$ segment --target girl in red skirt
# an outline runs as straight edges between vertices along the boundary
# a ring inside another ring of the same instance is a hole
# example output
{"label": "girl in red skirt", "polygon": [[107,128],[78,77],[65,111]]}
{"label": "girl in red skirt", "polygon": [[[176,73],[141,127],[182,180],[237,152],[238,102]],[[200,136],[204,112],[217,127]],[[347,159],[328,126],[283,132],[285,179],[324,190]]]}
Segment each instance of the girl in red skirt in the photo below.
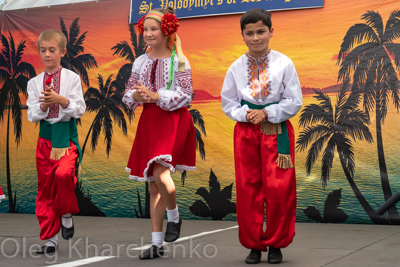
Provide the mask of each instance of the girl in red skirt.
{"label": "girl in red skirt", "polygon": [[0,186],[0,203],[2,199],[5,199],[5,196]]}
{"label": "girl in red skirt", "polygon": [[123,100],[131,109],[135,109],[139,104],[143,104],[143,111],[140,118],[134,142],[126,169],[130,174],[131,179],[150,182],[150,208],[152,228],[152,247],[140,255],[140,259],[150,259],[161,257],[164,253],[162,242],[162,227],[166,206],[168,222],[164,240],[168,242],[172,242],[179,238],[182,221],[179,215],[176,199],[175,186],[170,174],[176,171],[195,170],[196,144],[195,128],[190,114],[187,108],[192,98],[192,77],[189,63],[183,54],[180,45],[180,40],[176,33],[179,24],[172,7],[165,9],[152,10],[138,21],[138,29],[143,36],[148,48],[147,53],[137,58],[133,65],[131,74]]}

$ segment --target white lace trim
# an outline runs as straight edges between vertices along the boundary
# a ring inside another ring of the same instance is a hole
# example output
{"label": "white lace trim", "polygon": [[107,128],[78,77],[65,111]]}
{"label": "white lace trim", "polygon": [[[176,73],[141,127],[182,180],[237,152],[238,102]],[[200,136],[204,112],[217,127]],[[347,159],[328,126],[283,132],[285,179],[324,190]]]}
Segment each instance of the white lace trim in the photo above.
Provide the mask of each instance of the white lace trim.
{"label": "white lace trim", "polygon": [[[149,182],[153,182],[154,181],[154,177],[153,176],[147,177],[147,172],[150,166],[153,162],[155,162],[165,167],[170,169],[171,173],[175,173],[177,171],[182,172],[186,170],[187,171],[195,171],[197,167],[193,166],[179,165],[177,164],[175,169],[171,163],[167,163],[172,161],[172,156],[170,155],[161,155],[156,157],[155,157],[148,162],[146,168],[143,173],[144,177],[141,177],[133,175],[129,175],[129,179],[145,182],[145,181]],[[131,169],[127,167],[126,166],[126,171],[130,173]]]}
{"label": "white lace trim", "polygon": [[176,170],[180,172],[187,171],[196,171],[196,167],[194,166],[178,165],[177,163],[176,168]]}

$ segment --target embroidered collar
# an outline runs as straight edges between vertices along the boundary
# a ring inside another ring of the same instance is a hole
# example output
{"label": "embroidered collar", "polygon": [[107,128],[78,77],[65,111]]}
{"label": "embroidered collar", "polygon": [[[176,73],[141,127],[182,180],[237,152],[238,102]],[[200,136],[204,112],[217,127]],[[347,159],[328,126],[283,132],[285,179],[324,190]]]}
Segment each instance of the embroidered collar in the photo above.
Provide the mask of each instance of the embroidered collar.
{"label": "embroidered collar", "polygon": [[258,60],[256,59],[262,60],[264,61],[268,56],[271,50],[270,48],[269,48],[266,53],[265,53],[261,56],[256,58],[256,57],[251,56],[249,53],[249,51],[246,52],[246,56],[251,60]]}
{"label": "embroidered collar", "polygon": [[61,65],[59,68],[52,73],[50,73],[45,70],[44,72],[48,75],[52,74],[55,75],[60,73],[63,67]]}

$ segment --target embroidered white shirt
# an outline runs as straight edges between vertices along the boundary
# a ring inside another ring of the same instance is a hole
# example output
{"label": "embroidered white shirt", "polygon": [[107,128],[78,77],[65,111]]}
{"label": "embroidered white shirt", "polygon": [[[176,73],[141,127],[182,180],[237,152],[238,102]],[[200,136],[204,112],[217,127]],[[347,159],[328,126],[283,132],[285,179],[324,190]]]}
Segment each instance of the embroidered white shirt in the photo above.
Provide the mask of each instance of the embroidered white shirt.
{"label": "embroidered white shirt", "polygon": [[170,89],[166,90],[169,82],[171,58],[152,59],[146,54],[140,56],[134,61],[131,74],[125,94],[122,100],[130,109],[135,109],[140,103],[135,101],[132,95],[136,90],[132,87],[137,85],[139,81],[150,90],[159,94],[158,106],[163,109],[169,111],[175,110],[189,105],[192,99],[192,78],[190,65],[187,59],[185,57],[185,72],[178,72],[178,64],[179,60],[176,54],[174,58],[172,83]]}
{"label": "embroidered white shirt", "polygon": [[49,108],[47,111],[43,111],[40,107],[39,97],[44,95],[42,93],[44,90],[44,72],[29,80],[27,85],[28,97],[27,101],[28,109],[28,120],[32,122],[38,122],[44,119],[51,123],[51,124],[62,121],[68,121],[72,118],[78,119],[83,115],[86,109],[80,77],[76,73],[62,67],[61,72],[59,86],[59,94],[65,97],[69,100],[69,104],[64,108],[59,105],[59,112],[57,117],[45,119],[48,118]]}
{"label": "embroidered white shirt", "polygon": [[268,120],[272,123],[279,123],[287,120],[293,117],[301,109],[302,103],[302,93],[300,84],[296,70],[292,61],[286,56],[281,53],[274,50],[270,50],[259,58],[254,58],[247,53],[238,58],[230,67],[226,74],[221,93],[222,108],[226,115],[234,121],[247,122],[246,117],[247,112],[250,108],[246,105],[241,106],[241,101],[244,100],[256,105],[265,105],[271,103],[278,103],[269,105],[265,109],[268,113]]}

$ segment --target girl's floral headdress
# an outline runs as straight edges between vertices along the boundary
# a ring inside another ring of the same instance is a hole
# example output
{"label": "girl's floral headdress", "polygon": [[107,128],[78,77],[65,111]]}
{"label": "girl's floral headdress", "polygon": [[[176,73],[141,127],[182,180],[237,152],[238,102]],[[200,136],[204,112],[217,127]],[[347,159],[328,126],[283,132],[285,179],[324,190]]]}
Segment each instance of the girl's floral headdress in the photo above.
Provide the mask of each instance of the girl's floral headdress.
{"label": "girl's floral headdress", "polygon": [[139,32],[143,35],[144,30],[143,25],[144,27],[144,22],[147,18],[151,18],[157,21],[161,24],[161,30],[166,34],[164,35],[169,36],[169,40],[176,48],[178,55],[179,60],[179,64],[178,71],[183,73],[185,70],[185,61],[181,47],[181,43],[180,39],[176,33],[179,26],[180,26],[177,18],[174,14],[168,13],[163,13],[159,11],[155,10],[151,10],[148,14],[142,17],[137,23],[137,27]]}

